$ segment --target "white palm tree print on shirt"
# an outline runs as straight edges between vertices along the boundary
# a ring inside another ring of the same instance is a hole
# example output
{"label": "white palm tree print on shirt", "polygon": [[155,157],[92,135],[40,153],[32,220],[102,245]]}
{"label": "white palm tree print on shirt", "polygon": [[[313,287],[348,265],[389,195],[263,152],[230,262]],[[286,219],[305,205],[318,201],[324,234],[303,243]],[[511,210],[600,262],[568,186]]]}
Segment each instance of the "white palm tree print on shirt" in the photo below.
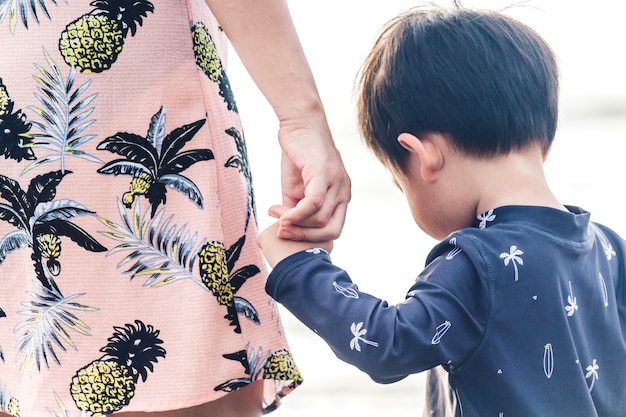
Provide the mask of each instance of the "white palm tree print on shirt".
{"label": "white palm tree print on shirt", "polygon": [[445,259],[447,260],[451,260],[463,250],[458,246],[457,247],[457,242],[456,237],[452,237],[449,241],[450,245],[454,246],[454,250],[453,248],[446,256]]}
{"label": "white palm tree print on shirt", "polygon": [[518,281],[518,264],[523,266],[523,259],[519,256],[525,253],[519,249],[518,249],[516,245],[511,245],[509,253],[505,252],[501,253],[500,256],[504,261],[504,265],[507,266],[512,263],[515,273],[515,281]]}
{"label": "white palm tree print on shirt", "polygon": [[367,332],[367,330],[363,328],[363,322],[359,322],[358,324],[353,322],[351,326],[351,331],[354,337],[350,342],[350,346],[351,350],[355,350],[359,352],[361,351],[361,347],[359,343],[360,341],[366,344],[374,347],[378,347],[378,343],[368,340],[363,337]]}
{"label": "white palm tree print on shirt", "polygon": [[496,215],[493,214],[493,209],[490,210],[477,216],[477,219],[480,220],[479,228],[482,229],[486,228],[487,224],[487,222],[495,220],[496,216]]}
{"label": "white palm tree print on shirt", "polygon": [[599,367],[596,359],[593,359],[593,361],[591,365],[587,366],[586,371],[585,378],[587,379],[591,378],[591,383],[589,387],[589,389],[590,393],[593,389],[595,382],[599,377],[598,372]]}
{"label": "white palm tree print on shirt", "polygon": [[611,244],[604,239],[601,235],[599,235],[600,241],[606,256],[609,261],[613,258],[612,257],[616,256],[616,253]]}
{"label": "white palm tree print on shirt", "polygon": [[577,301],[573,294],[571,283],[571,281],[569,281],[569,294],[567,298],[568,303],[569,304],[565,306],[565,310],[567,311],[567,316],[570,317],[574,315],[575,311],[579,310],[578,309]]}

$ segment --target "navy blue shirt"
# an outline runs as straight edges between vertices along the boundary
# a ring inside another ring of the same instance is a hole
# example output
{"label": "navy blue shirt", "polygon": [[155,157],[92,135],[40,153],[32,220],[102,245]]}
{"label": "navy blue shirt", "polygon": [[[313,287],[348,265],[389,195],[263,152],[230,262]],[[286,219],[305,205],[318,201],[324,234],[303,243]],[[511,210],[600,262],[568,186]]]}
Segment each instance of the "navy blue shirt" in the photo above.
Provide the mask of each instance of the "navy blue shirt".
{"label": "navy blue shirt", "polygon": [[[625,243],[615,232],[591,221],[588,213],[571,206],[568,212],[542,207],[506,206],[481,214],[473,227],[454,232],[432,250],[427,259],[426,266],[406,295],[405,301],[395,306],[359,290],[345,271],[333,265],[328,255],[320,249],[297,253],[280,262],[271,273],[266,288],[268,293],[326,341],[339,358],[358,367],[379,383],[395,382],[411,374],[433,369],[446,369],[448,381],[437,380],[444,372],[431,372],[425,415],[444,415],[449,406],[457,416],[474,417],[594,417],[626,417],[626,312]],[[385,275],[385,264],[371,266],[381,280],[394,279]]]}

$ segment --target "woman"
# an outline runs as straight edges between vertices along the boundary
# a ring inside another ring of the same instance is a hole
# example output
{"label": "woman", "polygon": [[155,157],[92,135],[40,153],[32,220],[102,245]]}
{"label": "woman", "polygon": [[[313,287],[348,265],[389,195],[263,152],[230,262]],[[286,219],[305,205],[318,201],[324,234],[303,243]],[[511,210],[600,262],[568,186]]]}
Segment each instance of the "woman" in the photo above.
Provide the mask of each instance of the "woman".
{"label": "woman", "polygon": [[284,0],[190,1],[172,0],[166,4],[142,0],[101,0],[64,3],[17,1],[0,3],[0,152],[4,157],[0,169],[0,415],[44,416],[105,415],[253,417],[275,409],[280,398],[299,385],[302,379],[286,344],[276,308],[264,293],[265,265],[258,249],[254,197],[242,126],[225,69],[227,35],[253,79],[274,109],[280,123],[278,137],[282,150],[282,203],[270,208],[270,215],[281,219],[280,237],[292,239],[325,240],[339,236],[350,195],[350,183],[332,139],[316,87],[294,29]]}

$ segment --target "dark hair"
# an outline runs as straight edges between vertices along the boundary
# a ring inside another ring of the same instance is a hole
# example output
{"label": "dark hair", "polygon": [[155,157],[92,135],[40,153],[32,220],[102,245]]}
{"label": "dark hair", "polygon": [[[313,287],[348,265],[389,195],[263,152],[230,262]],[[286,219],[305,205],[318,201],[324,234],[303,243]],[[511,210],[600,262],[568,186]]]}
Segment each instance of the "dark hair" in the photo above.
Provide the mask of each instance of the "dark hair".
{"label": "dark hair", "polygon": [[549,45],[534,31],[520,22],[496,12],[459,8],[446,10],[434,5],[410,9],[387,23],[363,65],[359,80],[358,119],[360,130],[367,144],[385,165],[404,171],[407,153],[397,142],[398,135],[407,132],[418,137],[426,133],[439,133],[449,137],[456,149],[476,157],[492,156],[523,148],[530,143],[538,141],[546,152],[555,136],[558,108],[558,71],[555,57]]}

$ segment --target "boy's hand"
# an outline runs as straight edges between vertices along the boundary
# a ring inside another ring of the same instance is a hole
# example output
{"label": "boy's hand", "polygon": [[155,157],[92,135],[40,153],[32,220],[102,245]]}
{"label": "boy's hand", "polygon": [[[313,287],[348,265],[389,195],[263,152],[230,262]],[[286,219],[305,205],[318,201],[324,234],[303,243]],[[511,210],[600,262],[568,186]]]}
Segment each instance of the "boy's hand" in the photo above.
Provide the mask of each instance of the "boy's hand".
{"label": "boy's hand", "polygon": [[304,250],[314,248],[322,248],[330,253],[333,246],[333,241],[321,242],[317,242],[295,241],[278,238],[278,221],[259,234],[257,241],[267,260],[271,267],[274,267],[277,263],[291,255]]}

